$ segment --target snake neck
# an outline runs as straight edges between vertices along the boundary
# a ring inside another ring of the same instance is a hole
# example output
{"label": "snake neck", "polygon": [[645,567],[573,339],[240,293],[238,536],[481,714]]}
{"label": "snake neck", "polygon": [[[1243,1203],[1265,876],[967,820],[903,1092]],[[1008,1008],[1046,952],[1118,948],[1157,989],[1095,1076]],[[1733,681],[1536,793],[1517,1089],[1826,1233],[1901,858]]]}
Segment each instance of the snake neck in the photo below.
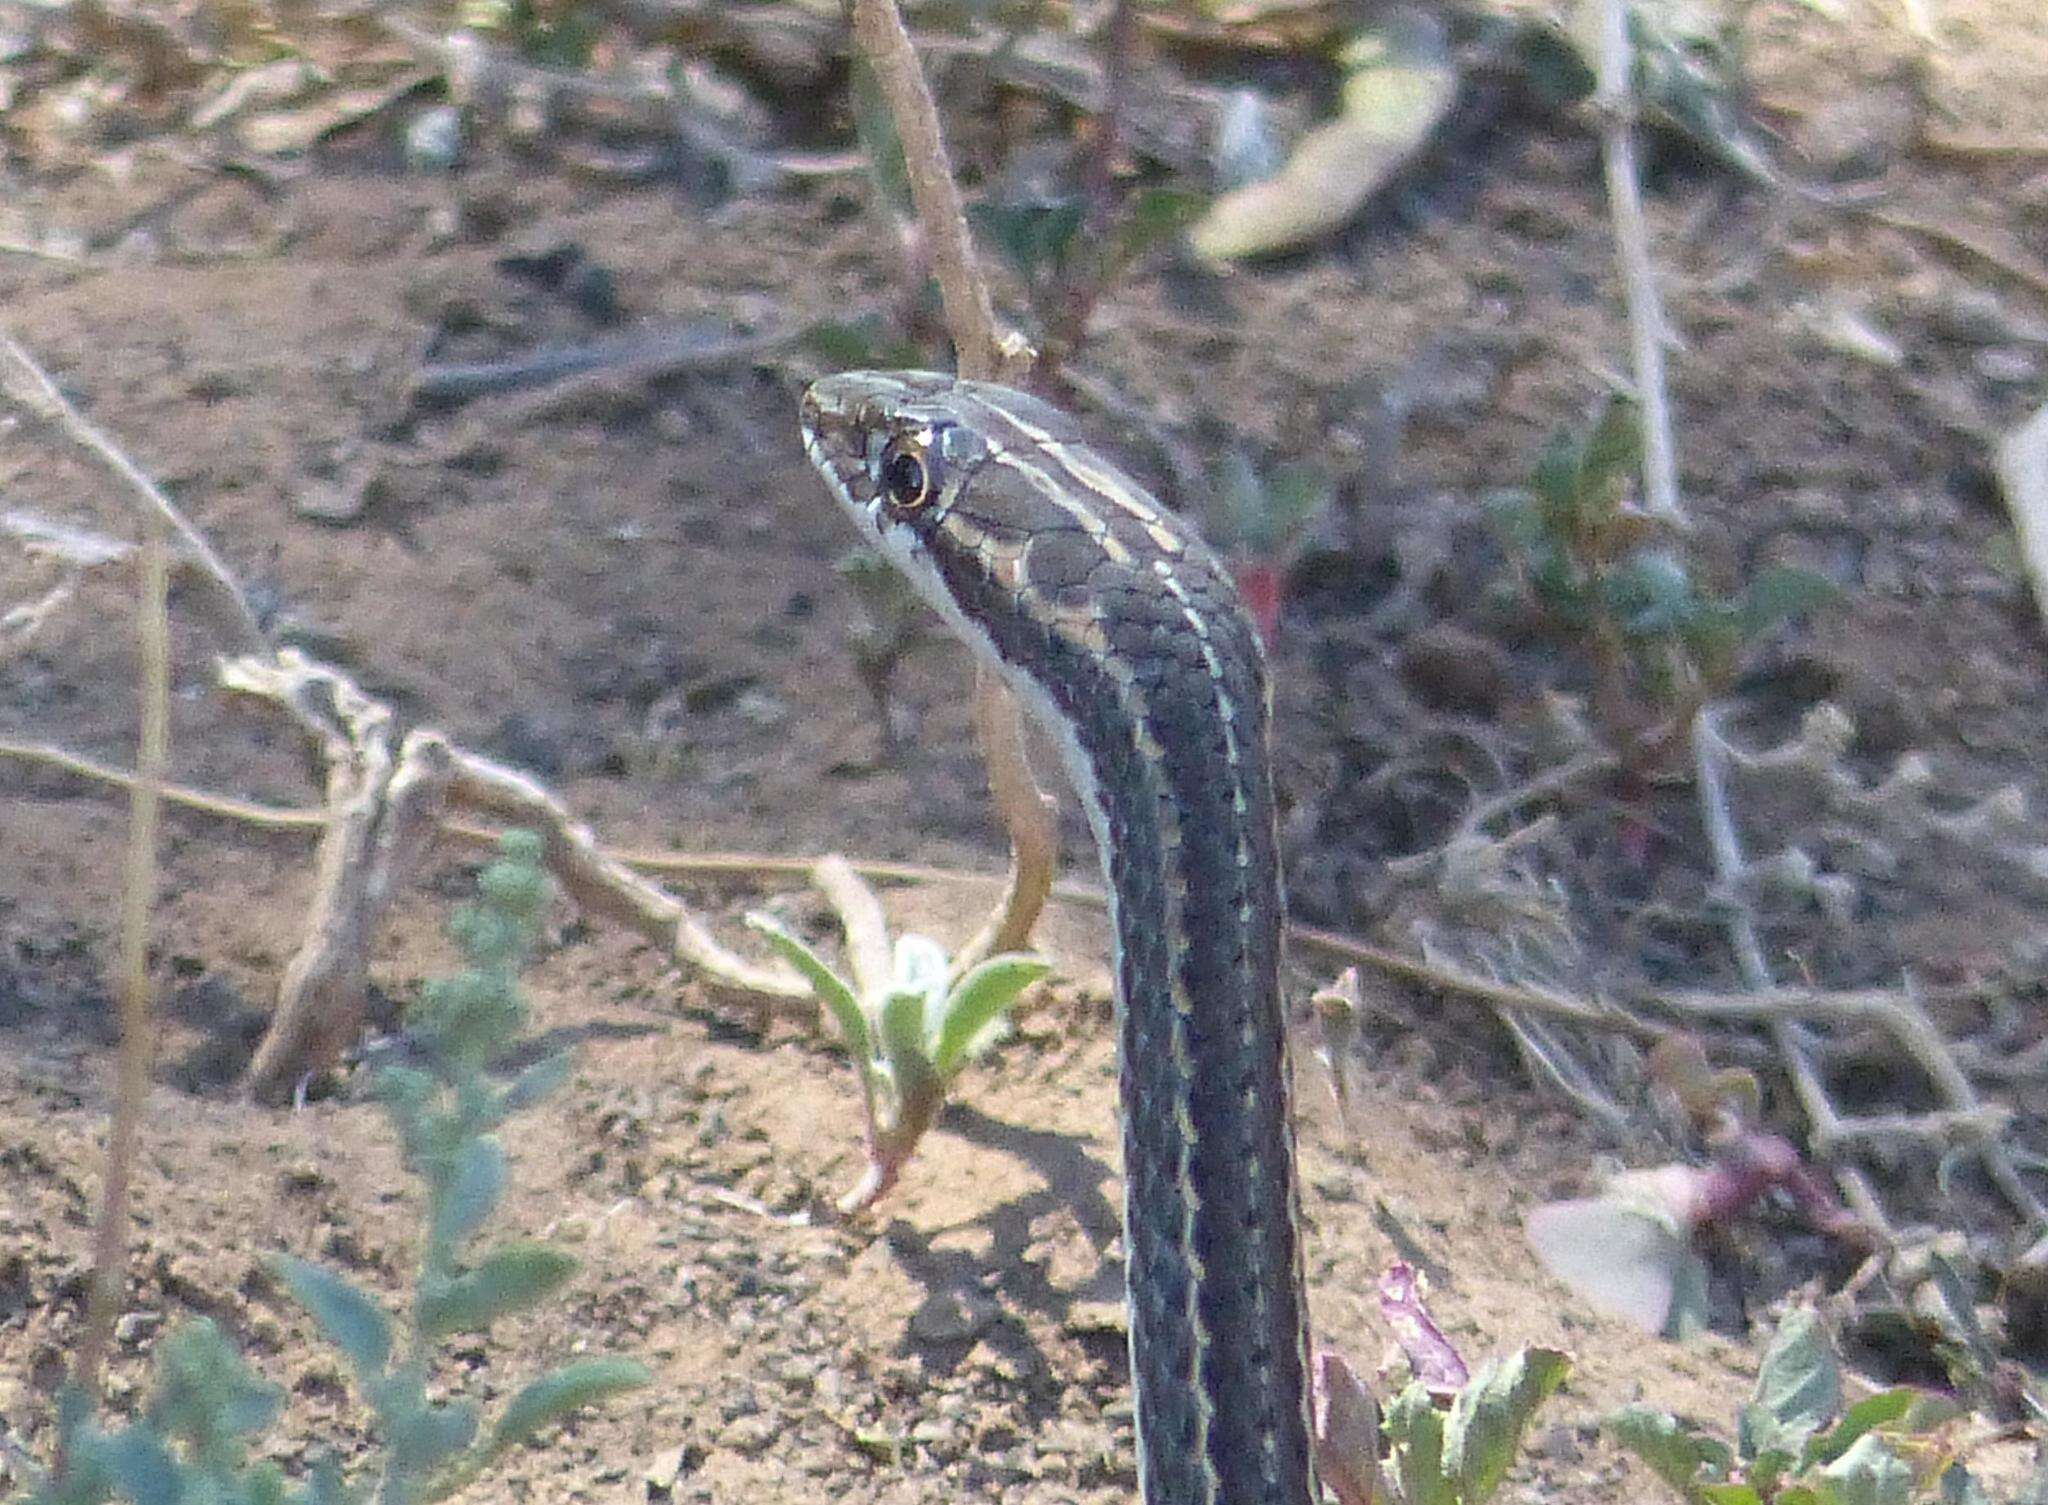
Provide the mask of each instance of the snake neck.
{"label": "snake neck", "polygon": [[1218,656],[1225,673],[1113,675],[1076,662],[1030,688],[1053,699],[1070,771],[1090,808],[1111,901],[1117,950],[1127,1269],[1140,1477],[1146,1505],[1306,1505],[1316,1499],[1307,1414],[1307,1346],[1284,1018],[1278,978],[1280,897],[1264,696],[1255,655]]}

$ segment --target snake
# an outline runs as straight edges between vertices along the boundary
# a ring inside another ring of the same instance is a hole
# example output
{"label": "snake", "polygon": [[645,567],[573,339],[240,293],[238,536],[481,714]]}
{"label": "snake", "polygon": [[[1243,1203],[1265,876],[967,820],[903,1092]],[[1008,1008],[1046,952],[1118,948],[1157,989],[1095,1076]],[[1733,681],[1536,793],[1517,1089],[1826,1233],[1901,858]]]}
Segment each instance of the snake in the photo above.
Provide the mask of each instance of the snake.
{"label": "snake", "polygon": [[923,371],[858,371],[819,378],[800,400],[806,455],[868,544],[884,555],[1047,730],[1092,827],[1110,903],[1115,959],[1126,1293],[1139,1481],[1144,1505],[1310,1505],[1319,1498],[1312,1452],[1306,1298],[1280,962],[1282,907],[1263,646],[1226,569],[1183,519],[1089,442],[1074,419],[1041,398],[1005,386]]}

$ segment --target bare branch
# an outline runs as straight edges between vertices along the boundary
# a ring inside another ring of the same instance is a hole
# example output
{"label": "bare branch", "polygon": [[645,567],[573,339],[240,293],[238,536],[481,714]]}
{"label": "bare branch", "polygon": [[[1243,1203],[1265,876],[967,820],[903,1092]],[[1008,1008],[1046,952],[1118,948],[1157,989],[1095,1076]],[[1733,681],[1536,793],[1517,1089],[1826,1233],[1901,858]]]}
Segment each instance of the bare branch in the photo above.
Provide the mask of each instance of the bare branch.
{"label": "bare branch", "polygon": [[[854,34],[887,102],[903,147],[911,194],[939,285],[961,376],[995,381],[1022,373],[1005,369],[1029,365],[1022,341],[999,333],[987,285],[976,259],[933,98],[894,0],[853,0]],[[977,668],[977,727],[994,798],[1008,829],[1013,851],[1011,879],[1000,908],[961,959],[966,965],[991,951],[1023,948],[1050,889],[1057,854],[1056,807],[1032,779],[1019,712],[997,678]]]}
{"label": "bare branch", "polygon": [[874,71],[902,142],[911,193],[929,249],[962,376],[993,381],[1003,376],[1005,344],[999,334],[987,285],[974,255],[961,200],[945,146],[936,107],[910,39],[894,0],[853,0],[854,39]]}

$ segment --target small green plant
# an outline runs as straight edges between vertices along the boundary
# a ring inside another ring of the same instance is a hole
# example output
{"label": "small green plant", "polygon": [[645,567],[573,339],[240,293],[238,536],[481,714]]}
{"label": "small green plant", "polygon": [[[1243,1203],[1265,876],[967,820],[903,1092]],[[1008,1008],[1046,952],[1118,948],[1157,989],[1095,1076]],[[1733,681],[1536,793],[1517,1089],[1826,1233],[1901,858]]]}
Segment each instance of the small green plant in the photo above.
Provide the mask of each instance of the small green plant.
{"label": "small green plant", "polygon": [[1656,749],[1688,729],[1698,708],[1732,682],[1745,649],[1775,627],[1832,599],[1835,587],[1811,572],[1779,566],[1763,570],[1739,593],[1723,597],[1700,587],[1679,555],[1665,525],[1630,501],[1629,492],[1640,467],[1640,425],[1635,405],[1611,395],[1584,434],[1560,429],[1541,451],[1528,488],[1498,495],[1491,512],[1525,590],[1554,626],[1583,642],[1594,672],[1594,713],[1625,755]]}
{"label": "small green plant", "polygon": [[969,219],[1025,286],[1046,358],[1056,364],[1079,348],[1096,303],[1130,274],[1141,259],[1188,227],[1207,204],[1203,196],[1172,186],[1156,185],[1134,190],[1102,216],[1106,222],[1099,231],[1091,226],[1089,197],[1081,191],[984,200],[969,207]]}
{"label": "small green plant", "polygon": [[425,1183],[424,1238],[410,1308],[397,1322],[375,1296],[330,1269],[292,1256],[272,1254],[265,1264],[344,1357],[375,1422],[377,1461],[352,1481],[332,1455],[317,1462],[304,1485],[290,1489],[276,1464],[248,1461],[249,1446],[275,1416],[281,1392],[251,1371],[226,1336],[204,1319],[173,1330],[158,1347],[153,1391],[141,1419],[121,1428],[105,1428],[75,1391],[60,1402],[60,1467],[33,1484],[23,1505],[96,1505],[118,1498],[144,1505],[339,1505],[368,1499],[372,1474],[377,1505],[423,1505],[464,1489],[505,1452],[576,1410],[648,1380],[641,1365],[618,1357],[577,1361],[544,1374],[519,1390],[487,1429],[473,1402],[429,1398],[433,1347],[454,1333],[484,1331],[500,1318],[534,1308],[561,1288],[577,1268],[571,1255],[538,1242],[510,1241],[476,1252],[471,1243],[506,1191],[507,1164],[497,1130],[567,1078],[568,1055],[549,1055],[503,1082],[492,1070],[516,1047],[527,1016],[516,978],[538,935],[548,893],[537,837],[515,832],[481,878],[482,902],[460,911],[452,927],[467,962],[460,974],[431,984],[406,1020],[422,1064],[378,1070],[373,1086],[402,1142],[406,1169]]}
{"label": "small green plant", "polygon": [[1342,1356],[1326,1351],[1316,1355],[1314,1380],[1318,1463],[1340,1505],[1483,1505],[1502,1484],[1539,1407],[1569,1375],[1571,1359],[1558,1350],[1526,1347],[1473,1373],[1427,1311],[1423,1277],[1403,1262],[1385,1270],[1378,1284],[1377,1305],[1413,1376],[1382,1411]]}
{"label": "small green plant", "polygon": [[1311,532],[1333,503],[1334,485],[1328,473],[1310,464],[1286,462],[1260,467],[1242,448],[1231,448],[1219,466],[1204,535],[1229,561],[1235,582],[1268,647],[1275,646],[1284,609],[1286,580]]}
{"label": "small green plant", "polygon": [[1752,1399],[1738,1413],[1733,1446],[1668,1412],[1636,1404],[1609,1418],[1608,1429],[1688,1505],[1986,1505],[1989,1500],[1958,1457],[1960,1424],[1968,1413],[1948,1397],[1907,1387],[1892,1388],[1845,1405],[1838,1360],[1816,1312],[1802,1306],[1783,1319],[1762,1359]]}
{"label": "small green plant", "polygon": [[1443,1410],[1422,1380],[1413,1381],[1389,1403],[1381,1426],[1390,1450],[1384,1467],[1403,1505],[1481,1505],[1499,1489],[1540,1404],[1561,1384],[1571,1366],[1567,1357],[1556,1350],[1525,1348],[1505,1359],[1484,1364]]}
{"label": "small green plant", "polygon": [[906,932],[894,942],[892,971],[864,996],[772,917],[756,913],[748,921],[805,978],[833,1018],[854,1065],[862,1091],[868,1165],[862,1180],[839,1202],[843,1212],[869,1206],[890,1188],[944,1102],[948,1089],[966,1065],[999,1037],[1006,1027],[1008,1011],[1025,988],[1051,971],[1048,963],[1030,955],[1012,954],[992,957],[955,978],[944,950],[930,938]]}

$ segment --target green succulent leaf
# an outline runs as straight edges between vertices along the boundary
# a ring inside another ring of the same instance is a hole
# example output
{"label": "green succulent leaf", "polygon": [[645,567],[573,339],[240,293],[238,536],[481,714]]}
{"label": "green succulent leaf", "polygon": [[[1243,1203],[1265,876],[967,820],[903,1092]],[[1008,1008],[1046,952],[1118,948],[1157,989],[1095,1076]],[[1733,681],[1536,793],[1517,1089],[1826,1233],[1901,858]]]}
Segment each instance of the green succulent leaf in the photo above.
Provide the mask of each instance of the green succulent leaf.
{"label": "green succulent leaf", "polygon": [[1565,536],[1573,531],[1577,519],[1582,453],[1579,437],[1568,428],[1561,428],[1552,434],[1540,452],[1530,480],[1548,535]]}
{"label": "green succulent leaf", "polygon": [[230,1341],[209,1318],[180,1323],[158,1346],[156,1361],[156,1392],[148,1412],[149,1424],[167,1436],[189,1443],[196,1451],[205,1452],[256,1433],[269,1424],[281,1403],[281,1390],[256,1375]]}
{"label": "green succulent leaf", "polygon": [[1445,1439],[1444,1413],[1437,1410],[1425,1386],[1412,1382],[1387,1407],[1381,1427],[1390,1445],[1389,1468],[1398,1482],[1403,1505],[1461,1505],[1456,1484],[1446,1476],[1444,1455]]}
{"label": "green succulent leaf", "polygon": [[948,996],[933,1055],[934,1068],[942,1078],[949,1078],[992,1041],[1008,1010],[1025,988],[1049,974],[1052,966],[1038,957],[1006,954],[984,961],[961,979]]}
{"label": "green succulent leaf", "polygon": [[339,1460],[331,1453],[320,1456],[313,1465],[300,1498],[302,1505],[357,1505],[362,1493],[348,1486]]}
{"label": "green succulent leaf", "polygon": [[273,1253],[264,1260],[266,1265],[347,1359],[358,1378],[366,1387],[384,1374],[391,1350],[391,1321],[383,1307],[359,1287],[323,1267],[287,1254]]}
{"label": "green succulent leaf", "polygon": [[877,1019],[882,1055],[899,1077],[928,1070],[929,1066],[925,1027],[927,997],[923,992],[892,989],[881,1000]]}
{"label": "green succulent leaf", "polygon": [[1695,1497],[1705,1505],[1762,1505],[1762,1497],[1755,1486],[1746,1482],[1723,1482],[1700,1486]]}
{"label": "green succulent leaf", "polygon": [[1746,1457],[1757,1458],[1768,1449],[1785,1447],[1796,1454],[1814,1432],[1826,1426],[1840,1412],[1842,1399],[1839,1368],[1816,1311],[1802,1306],[1790,1312],[1780,1324],[1761,1361],[1753,1402],[1742,1413],[1737,1445]]}
{"label": "green succulent leaf", "polygon": [[1103,268],[1104,279],[1114,279],[1158,244],[1191,226],[1208,206],[1208,199],[1201,194],[1169,186],[1154,186],[1138,190],[1127,199],[1121,220],[1112,235]]}
{"label": "green succulent leaf", "polygon": [[1830,1505],[1909,1505],[1913,1491],[1913,1471],[1874,1434],[1865,1433],[1842,1455],[1819,1471],[1826,1482]]}
{"label": "green succulent leaf", "polygon": [[1634,1453],[1664,1483],[1688,1498],[1703,1474],[1714,1480],[1726,1474],[1731,1458],[1727,1445],[1694,1429],[1670,1413],[1632,1404],[1609,1418],[1606,1425],[1617,1441]]}
{"label": "green succulent leaf", "polygon": [[1697,612],[1697,599],[1687,570],[1675,556],[1663,550],[1642,551],[1621,562],[1602,582],[1605,609],[1632,638],[1656,638],[1684,632]]}
{"label": "green succulent leaf", "polygon": [[1488,1362],[1467,1384],[1453,1402],[1444,1429],[1446,1473],[1459,1481],[1459,1498],[1463,1505],[1479,1505],[1494,1493],[1514,1460],[1521,1437],[1541,1403],[1561,1384],[1571,1368],[1569,1357],[1556,1349],[1524,1348],[1505,1361]]}
{"label": "green succulent leaf", "polygon": [[904,150],[892,113],[871,66],[857,54],[851,72],[850,89],[851,111],[856,134],[864,149],[870,177],[883,201],[899,218],[913,219],[915,210],[910,190]]}
{"label": "green succulent leaf", "polygon": [[416,1405],[386,1416],[385,1422],[395,1460],[402,1471],[416,1475],[428,1473],[467,1448],[478,1432],[479,1416],[475,1405],[465,1401],[439,1405]]}
{"label": "green succulent leaf", "polygon": [[1010,203],[984,201],[970,206],[967,214],[975,230],[986,237],[1015,272],[1029,282],[1040,282],[1065,270],[1079,244],[1085,209],[1077,198],[1058,198]]}
{"label": "green succulent leaf", "polygon": [[934,1047],[944,1016],[950,963],[944,950],[934,939],[915,933],[905,933],[897,938],[892,953],[892,975],[889,992],[915,994],[922,1000],[920,1051],[928,1056]]}
{"label": "green succulent leaf", "polygon": [[852,989],[807,946],[771,916],[758,912],[748,915],[746,922],[809,983],[814,993],[834,1019],[850,1056],[864,1067],[874,1057],[875,1048],[866,1015]]}
{"label": "green succulent leaf", "polygon": [[1943,1470],[1940,1477],[1939,1496],[1942,1505],[1991,1505],[1990,1498],[1965,1467],[1958,1462]]}
{"label": "green succulent leaf", "polygon": [[494,1124],[513,1114],[534,1106],[555,1091],[567,1081],[573,1066],[573,1054],[567,1050],[546,1056],[526,1067],[506,1088],[497,1103],[491,1120]]}
{"label": "green succulent leaf", "polygon": [[1744,1472],[1749,1483],[1768,1496],[1778,1481],[1790,1471],[1798,1461],[1796,1455],[1787,1447],[1773,1444],[1763,1447],[1748,1463]]}
{"label": "green succulent leaf", "polygon": [[1642,435],[1640,409],[1632,399],[1620,394],[1611,394],[1604,401],[1584,444],[1576,487],[1583,498],[1596,493],[1615,500],[1639,471],[1642,463]]}
{"label": "green succulent leaf", "polygon": [[569,1364],[527,1384],[509,1403],[492,1433],[488,1450],[494,1454],[527,1439],[549,1425],[582,1408],[650,1382],[651,1374],[637,1362],[619,1358],[601,1358]]}
{"label": "green succulent leaf", "polygon": [[1904,1420],[1924,1393],[1904,1386],[1879,1392],[1849,1406],[1835,1427],[1810,1439],[1801,1462],[1802,1470],[1837,1458],[1866,1433]]}
{"label": "green succulent leaf", "polygon": [[423,1291],[416,1316],[423,1334],[432,1338],[459,1331],[482,1331],[501,1316],[532,1308],[561,1288],[574,1274],[579,1264],[572,1256],[548,1245],[524,1242],[505,1245],[484,1258],[475,1268],[440,1283],[431,1293]]}
{"label": "green succulent leaf", "polygon": [[1947,1326],[1979,1368],[1987,1371],[1995,1365],[1996,1359],[1989,1341],[1977,1317],[1975,1300],[1967,1280],[1951,1261],[1937,1252],[1929,1258],[1929,1279],[1941,1297],[1947,1313]]}

